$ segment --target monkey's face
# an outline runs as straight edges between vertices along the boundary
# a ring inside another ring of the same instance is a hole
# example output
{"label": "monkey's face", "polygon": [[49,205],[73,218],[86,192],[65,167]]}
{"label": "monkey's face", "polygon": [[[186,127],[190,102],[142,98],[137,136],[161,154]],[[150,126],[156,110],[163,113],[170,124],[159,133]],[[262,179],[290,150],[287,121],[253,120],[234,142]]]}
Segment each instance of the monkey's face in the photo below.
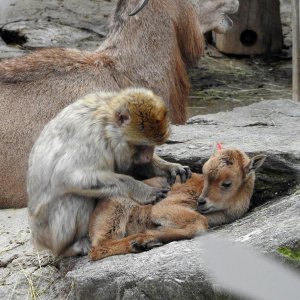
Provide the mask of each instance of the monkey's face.
{"label": "monkey's face", "polygon": [[150,163],[153,157],[154,151],[154,146],[146,146],[138,145],[133,148],[135,148],[135,152],[133,157],[133,161],[135,165],[141,165],[145,164]]}
{"label": "monkey's face", "polygon": [[159,145],[165,143],[170,133],[169,119],[167,107],[166,106],[161,98],[153,94],[151,91],[143,89],[131,89],[133,90],[128,90],[121,94],[122,98],[126,100],[126,104],[122,111],[119,111],[117,117],[117,122],[122,128],[124,134],[129,142],[136,145]]}

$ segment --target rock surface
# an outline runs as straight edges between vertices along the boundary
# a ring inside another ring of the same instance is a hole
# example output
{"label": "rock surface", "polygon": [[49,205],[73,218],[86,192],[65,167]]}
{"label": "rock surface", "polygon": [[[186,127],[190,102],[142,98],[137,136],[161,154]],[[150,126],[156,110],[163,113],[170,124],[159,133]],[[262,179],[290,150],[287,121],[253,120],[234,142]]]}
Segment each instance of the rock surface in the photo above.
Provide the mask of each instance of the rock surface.
{"label": "rock surface", "polygon": [[[174,242],[146,253],[108,258],[102,261],[93,263],[84,260],[77,264],[73,271],[69,272],[67,277],[75,281],[75,293],[79,299],[106,299],[204,299],[224,299],[226,294],[210,276],[207,267],[201,257],[201,236],[190,241]],[[298,193],[269,204],[233,223],[215,230],[214,234],[234,240],[268,254],[277,255],[276,249],[283,245],[294,245],[300,240],[300,194]]]}
{"label": "rock surface", "polygon": [[[27,219],[27,210],[0,210],[0,299],[23,299],[27,297],[46,299],[203,299],[235,299],[215,282],[201,256],[202,236],[189,241],[174,242],[144,253],[111,257],[95,263],[90,262],[87,257],[56,260],[46,253],[38,254],[32,249]],[[158,150],[159,154],[168,159],[189,164],[196,170],[200,170],[200,166],[209,156],[212,150],[211,146],[214,141],[222,141],[225,147],[236,147],[244,150],[251,155],[263,152],[269,156],[258,176],[254,208],[243,218],[227,225],[211,230],[212,234],[224,236],[256,249],[260,252],[285,260],[276,250],[282,246],[296,247],[300,241],[300,196],[299,189],[300,137],[300,104],[291,101],[279,100],[277,101],[265,101],[246,107],[235,109],[231,112],[196,117],[190,118],[188,126],[174,126],[172,135],[167,145],[161,146]],[[279,193],[285,196],[278,197]]]}
{"label": "rock surface", "polygon": [[74,47],[82,49],[96,49],[99,45],[107,33],[108,22],[108,18],[116,4],[117,0],[90,0],[86,1],[70,0],[48,0],[44,1],[36,0],[28,0],[24,1],[16,0],[1,0],[0,23],[0,35],[6,44],[5,46],[0,44],[0,58],[5,58],[20,55],[30,49],[44,47]]}
{"label": "rock surface", "polygon": [[276,101],[263,101],[246,107],[236,108],[231,112],[222,112],[215,114],[202,116],[198,116],[191,118],[186,126],[173,126],[173,133],[167,144],[159,148],[158,154],[167,160],[172,161],[180,161],[184,164],[190,165],[194,171],[200,171],[203,163],[212,153],[213,144],[217,142],[222,142],[225,147],[239,148],[247,152],[250,156],[259,153],[263,153],[268,156],[260,172],[258,172],[258,177],[254,199],[255,204],[286,192],[289,188],[299,183],[300,161],[300,127],[298,123],[300,119],[300,104],[287,100],[278,100]]}

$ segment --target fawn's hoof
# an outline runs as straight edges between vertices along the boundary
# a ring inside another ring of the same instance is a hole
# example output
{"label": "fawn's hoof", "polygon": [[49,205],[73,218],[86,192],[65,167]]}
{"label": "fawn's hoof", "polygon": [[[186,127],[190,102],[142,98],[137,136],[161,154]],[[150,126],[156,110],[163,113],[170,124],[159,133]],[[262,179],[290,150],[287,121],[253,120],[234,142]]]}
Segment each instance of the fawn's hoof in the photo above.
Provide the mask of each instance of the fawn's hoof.
{"label": "fawn's hoof", "polygon": [[133,252],[140,252],[147,251],[153,248],[158,247],[163,245],[164,244],[160,241],[156,239],[152,239],[152,240],[137,241],[133,241],[131,245]]}

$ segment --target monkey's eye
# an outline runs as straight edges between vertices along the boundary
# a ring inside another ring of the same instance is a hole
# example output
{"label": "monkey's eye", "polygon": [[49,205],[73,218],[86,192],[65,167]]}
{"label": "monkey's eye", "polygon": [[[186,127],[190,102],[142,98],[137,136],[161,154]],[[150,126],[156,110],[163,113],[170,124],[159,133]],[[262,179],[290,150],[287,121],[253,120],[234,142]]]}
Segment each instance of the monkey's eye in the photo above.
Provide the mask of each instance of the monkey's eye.
{"label": "monkey's eye", "polygon": [[229,181],[226,181],[222,182],[221,187],[226,189],[230,187],[232,184],[232,182],[228,180]]}

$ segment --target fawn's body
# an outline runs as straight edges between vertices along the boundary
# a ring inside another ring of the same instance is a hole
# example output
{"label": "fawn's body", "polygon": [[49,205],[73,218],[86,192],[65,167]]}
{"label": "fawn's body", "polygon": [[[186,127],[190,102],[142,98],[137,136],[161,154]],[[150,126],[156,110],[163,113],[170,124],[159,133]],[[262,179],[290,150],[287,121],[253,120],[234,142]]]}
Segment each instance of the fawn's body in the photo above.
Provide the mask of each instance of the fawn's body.
{"label": "fawn's body", "polygon": [[[223,150],[210,158],[203,167],[204,175],[193,173],[192,177],[183,184],[175,183],[166,198],[154,205],[140,205],[128,197],[117,197],[99,201],[97,206],[93,213],[90,221],[89,232],[92,243],[90,254],[91,260],[97,260],[109,256],[143,251],[173,241],[191,238],[206,231],[208,227],[232,221],[242,216],[248,209],[254,186],[255,176],[255,171],[263,162],[265,157],[260,155],[251,159],[244,153],[238,150]],[[145,182],[150,185],[155,186],[167,184],[165,179],[156,177]]]}

